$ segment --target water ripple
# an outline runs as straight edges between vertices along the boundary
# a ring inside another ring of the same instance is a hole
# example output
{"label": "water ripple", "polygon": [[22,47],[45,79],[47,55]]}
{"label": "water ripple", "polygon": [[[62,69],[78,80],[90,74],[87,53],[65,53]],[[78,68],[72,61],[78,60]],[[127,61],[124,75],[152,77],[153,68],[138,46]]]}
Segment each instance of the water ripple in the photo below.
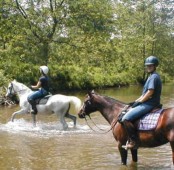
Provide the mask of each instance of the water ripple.
{"label": "water ripple", "polygon": [[37,122],[37,126],[33,128],[33,124],[23,119],[19,119],[12,122],[8,122],[5,124],[0,124],[0,129],[1,131],[5,131],[11,133],[20,133],[24,135],[24,134],[32,136],[36,136],[35,135],[42,137],[49,137],[53,136],[58,135],[72,134],[91,133],[91,132],[90,128],[86,125],[77,125],[74,129],[73,124],[74,123],[70,122],[68,124],[68,128],[66,131],[62,130],[62,125],[56,122],[47,122],[49,123],[41,122],[42,121]]}

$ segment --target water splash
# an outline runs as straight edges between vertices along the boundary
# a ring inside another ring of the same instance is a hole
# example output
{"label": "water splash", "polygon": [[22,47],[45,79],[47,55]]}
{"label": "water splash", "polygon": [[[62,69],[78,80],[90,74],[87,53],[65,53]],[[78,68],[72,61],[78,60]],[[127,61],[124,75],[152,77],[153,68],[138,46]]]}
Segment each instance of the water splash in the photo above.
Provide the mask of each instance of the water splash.
{"label": "water splash", "polygon": [[5,124],[0,124],[0,131],[4,131],[10,133],[24,134],[32,136],[48,137],[52,137],[56,135],[60,135],[73,134],[79,134],[86,133],[90,134],[91,132],[90,128],[86,125],[77,125],[74,129],[73,125],[73,122],[69,122],[68,124],[68,128],[66,131],[62,130],[62,125],[57,122],[47,122],[49,123],[41,122],[42,121],[37,122],[37,126],[35,127],[34,128],[32,122],[29,122],[23,119],[18,119],[13,122],[8,122]]}

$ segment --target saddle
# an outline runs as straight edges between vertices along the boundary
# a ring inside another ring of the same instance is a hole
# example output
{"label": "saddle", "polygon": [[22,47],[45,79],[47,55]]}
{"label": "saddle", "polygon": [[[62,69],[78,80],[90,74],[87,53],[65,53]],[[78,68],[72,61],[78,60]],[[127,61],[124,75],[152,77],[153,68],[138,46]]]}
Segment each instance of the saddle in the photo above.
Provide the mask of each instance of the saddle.
{"label": "saddle", "polygon": [[141,131],[143,131],[154,130],[156,127],[160,116],[163,112],[164,109],[160,108],[155,108],[157,109],[153,109],[150,113],[148,113],[138,120],[137,129]]}
{"label": "saddle", "polygon": [[43,98],[36,99],[35,101],[38,106],[38,104],[41,105],[45,105],[50,97],[53,95],[50,94],[48,95],[47,95]]}
{"label": "saddle", "polygon": [[[134,121],[133,123],[137,129],[143,131],[152,130],[156,128],[158,121],[159,118],[163,111],[162,106],[162,104],[160,104],[160,105],[154,108],[148,113],[142,117]],[[118,122],[121,123],[122,123],[122,119],[123,117],[126,113],[127,112],[128,112],[131,107],[127,108],[127,109],[122,111],[120,115],[118,117]]]}

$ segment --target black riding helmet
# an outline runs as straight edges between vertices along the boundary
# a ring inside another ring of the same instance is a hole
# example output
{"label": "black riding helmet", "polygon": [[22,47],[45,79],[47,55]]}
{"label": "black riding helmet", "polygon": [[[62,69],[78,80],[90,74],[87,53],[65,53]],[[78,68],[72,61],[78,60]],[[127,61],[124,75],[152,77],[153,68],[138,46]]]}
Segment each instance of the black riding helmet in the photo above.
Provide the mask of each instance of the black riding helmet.
{"label": "black riding helmet", "polygon": [[159,61],[157,57],[153,56],[149,56],[145,61],[145,66],[151,65],[155,65],[157,67],[159,65]]}

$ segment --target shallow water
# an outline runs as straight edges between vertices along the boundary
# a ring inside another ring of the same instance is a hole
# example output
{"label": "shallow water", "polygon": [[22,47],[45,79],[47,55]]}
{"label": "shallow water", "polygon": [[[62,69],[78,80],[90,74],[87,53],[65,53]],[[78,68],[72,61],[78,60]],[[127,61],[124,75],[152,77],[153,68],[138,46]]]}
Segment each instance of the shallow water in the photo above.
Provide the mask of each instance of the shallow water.
{"label": "shallow water", "polygon": [[[170,146],[168,144],[152,149],[139,149],[139,160],[138,164],[131,164],[131,157],[129,153],[128,166],[126,167],[120,165],[120,156],[117,148],[117,144],[113,137],[111,132],[104,134],[100,134],[100,131],[89,121],[90,125],[98,132],[93,132],[86,124],[85,120],[78,119],[77,127],[73,129],[73,124],[71,121],[67,120],[69,128],[67,131],[62,131],[58,120],[55,115],[47,116],[38,115],[38,120],[37,127],[33,128],[30,115],[17,116],[15,122],[10,122],[9,120],[12,113],[19,109],[17,105],[10,107],[1,107],[0,114],[0,170],[79,170],[122,170],[127,169],[134,170],[138,169],[143,170],[149,169],[150,170],[167,170],[174,169],[172,162],[172,155]],[[126,88],[101,90],[97,90],[100,94],[107,95],[126,102],[132,101],[140,95],[141,91],[141,87],[137,86],[131,86],[133,87]],[[169,107],[174,106],[174,88],[172,84],[170,85],[165,85],[163,90],[162,101],[165,107]],[[110,127],[104,118],[98,112],[91,115],[92,117],[99,127],[107,131]],[[72,92],[67,95],[74,95],[79,97],[83,100],[86,92]]]}

